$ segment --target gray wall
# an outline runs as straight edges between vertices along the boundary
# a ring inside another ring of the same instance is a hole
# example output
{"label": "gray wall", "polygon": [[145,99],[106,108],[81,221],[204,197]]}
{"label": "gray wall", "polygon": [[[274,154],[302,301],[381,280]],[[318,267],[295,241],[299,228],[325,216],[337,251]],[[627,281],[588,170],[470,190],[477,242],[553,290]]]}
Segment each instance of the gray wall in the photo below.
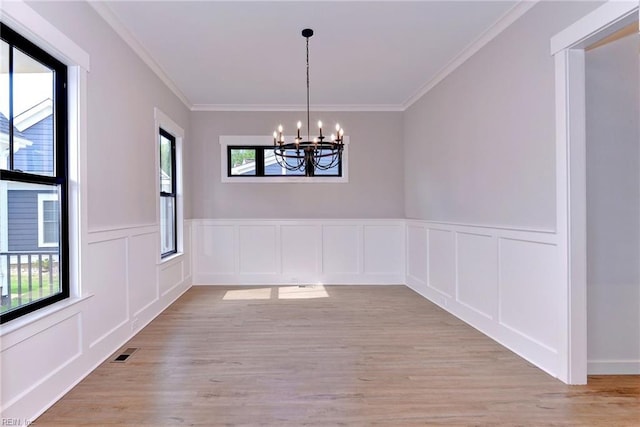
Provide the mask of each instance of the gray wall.
{"label": "gray wall", "polygon": [[588,360],[640,360],[640,143],[640,92],[639,81],[640,75],[639,58],[640,36],[635,34],[587,52],[586,57],[587,134],[587,217],[588,317]]}
{"label": "gray wall", "polygon": [[339,122],[345,129],[345,134],[349,136],[349,183],[305,184],[301,183],[281,184],[221,183],[219,135],[270,135],[279,122],[293,131],[296,121],[303,119],[304,113],[286,112],[195,112],[191,114],[192,146],[188,154],[186,170],[191,175],[193,218],[404,218],[402,130],[402,113],[387,112],[351,113],[344,112],[312,113],[312,124],[321,119],[326,123]]}
{"label": "gray wall", "polygon": [[549,40],[552,36],[599,5],[594,2],[541,2],[492,41],[407,110],[405,116],[405,194],[406,216],[410,218],[470,224],[548,229],[555,229],[555,149],[554,62],[550,52]]}
{"label": "gray wall", "polygon": [[[154,123],[154,107],[158,107],[186,131],[185,139],[188,143],[189,111],[166,86],[92,8],[85,2],[65,2],[63,8],[59,2],[29,2],[29,5],[73,40],[90,55],[91,69],[88,75],[88,137],[87,150],[88,220],[90,230],[127,226],[155,224],[157,199],[156,190],[155,152],[157,148],[157,138]],[[190,203],[187,185],[184,206],[186,219],[190,214]]]}

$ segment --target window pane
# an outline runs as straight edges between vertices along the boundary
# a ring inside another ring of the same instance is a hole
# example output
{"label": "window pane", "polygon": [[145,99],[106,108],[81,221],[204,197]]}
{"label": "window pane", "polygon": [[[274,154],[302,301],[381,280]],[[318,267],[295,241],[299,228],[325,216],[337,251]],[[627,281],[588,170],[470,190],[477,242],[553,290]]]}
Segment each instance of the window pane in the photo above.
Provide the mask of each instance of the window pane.
{"label": "window pane", "polygon": [[61,292],[59,235],[60,221],[59,187],[46,185],[0,181],[0,212],[6,212],[6,224],[0,224],[0,289],[1,299],[0,312],[5,313]]}
{"label": "window pane", "polygon": [[43,238],[42,240],[44,245],[57,245],[59,241],[59,202],[56,200],[43,200],[42,205],[42,225],[43,233],[42,231]]}
{"label": "window pane", "polygon": [[53,176],[55,171],[53,111],[53,71],[47,67],[17,49],[13,48],[14,71],[13,76],[14,154],[14,169],[32,173]]}
{"label": "window pane", "polygon": [[0,41],[0,169],[8,169],[8,159],[7,152],[9,145],[8,137],[9,131],[9,70],[9,46],[5,41]]}
{"label": "window pane", "polygon": [[321,167],[317,167],[315,170],[315,176],[339,176],[340,171],[337,163],[333,166],[327,169],[322,169],[322,167],[328,167],[334,160],[338,160],[332,154],[331,150],[324,150],[322,154],[328,154],[328,156],[321,158],[319,163]]}
{"label": "window pane", "polygon": [[231,175],[234,176],[256,176],[256,149],[230,149]]}
{"label": "window pane", "polygon": [[160,196],[160,217],[161,239],[161,254],[164,254],[176,251],[175,238],[175,198],[171,196]]}
{"label": "window pane", "polygon": [[172,180],[174,180],[172,154],[173,156],[172,143],[173,141],[162,135],[160,135],[160,172],[161,192],[173,193],[173,189]]}
{"label": "window pane", "polygon": [[[268,149],[264,150],[265,172],[265,176],[280,176],[284,175],[291,176],[305,176],[304,166],[302,169],[290,170],[278,163],[273,149]],[[298,165],[298,159],[286,159],[287,163],[293,167]],[[285,150],[285,153],[292,156],[296,154],[295,150]]]}
{"label": "window pane", "polygon": [[283,175],[286,173],[286,169],[284,169],[277,161],[273,149],[266,149],[262,152],[264,152],[264,159],[265,175],[273,176],[276,175]]}

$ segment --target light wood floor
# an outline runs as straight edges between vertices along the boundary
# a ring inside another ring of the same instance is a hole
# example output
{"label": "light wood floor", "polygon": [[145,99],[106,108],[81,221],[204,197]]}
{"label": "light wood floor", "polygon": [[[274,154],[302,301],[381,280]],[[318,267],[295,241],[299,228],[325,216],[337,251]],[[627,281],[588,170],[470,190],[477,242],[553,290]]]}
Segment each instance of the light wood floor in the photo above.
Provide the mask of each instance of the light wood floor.
{"label": "light wood floor", "polygon": [[194,287],[123,347],[141,348],[125,363],[104,363],[36,421],[38,426],[103,425],[155,426],[162,425],[242,425],[295,426],[374,425],[405,426],[409,425],[514,426],[565,425],[640,426],[640,376],[590,377],[588,386],[566,386],[403,286],[326,286],[326,298],[321,288],[247,288]]}

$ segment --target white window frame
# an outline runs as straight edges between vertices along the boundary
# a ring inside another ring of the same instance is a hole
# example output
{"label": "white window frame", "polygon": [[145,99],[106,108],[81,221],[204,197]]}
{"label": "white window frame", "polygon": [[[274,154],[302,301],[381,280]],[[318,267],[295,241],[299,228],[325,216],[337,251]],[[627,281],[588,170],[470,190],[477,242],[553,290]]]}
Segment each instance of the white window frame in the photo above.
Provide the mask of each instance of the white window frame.
{"label": "white window frame", "polygon": [[[157,263],[160,264],[167,262],[183,255],[184,253],[184,223],[183,200],[183,142],[185,133],[183,129],[178,125],[167,115],[157,108],[154,108],[155,125],[154,132],[155,172],[154,180],[156,183],[156,223],[158,228],[157,241]],[[159,133],[161,128],[175,137],[175,157],[176,169],[174,172],[174,177],[176,184],[176,195],[175,199],[176,207],[176,253],[163,257],[161,253],[160,208],[160,181],[158,178],[160,175],[160,150],[158,149]]]}
{"label": "white window frame", "polygon": [[[342,155],[342,176],[338,177],[322,176],[315,176],[311,177],[301,176],[278,176],[258,177],[236,176],[228,176],[227,172],[228,158],[227,160],[228,146],[245,146],[249,145],[258,146],[273,146],[273,136],[261,136],[223,135],[219,136],[220,152],[221,183],[257,183],[261,184],[282,183],[305,183],[309,184],[314,183],[349,183],[349,177],[348,170],[349,136],[343,136],[344,148]],[[284,138],[293,140],[294,136],[286,137]]]}
{"label": "white window frame", "polygon": [[38,247],[59,247],[59,241],[56,243],[51,243],[45,242],[44,233],[44,201],[52,201],[59,202],[58,195],[54,193],[39,193],[37,198],[38,220]]}
{"label": "white window frame", "polygon": [[[85,166],[87,162],[86,148],[87,134],[87,76],[90,69],[90,57],[87,52],[21,0],[0,3],[0,14],[4,23],[17,32],[67,65],[68,151],[68,180],[70,188],[68,192],[69,236],[69,299],[58,302],[48,308],[39,309],[4,324],[0,331],[0,337],[30,325],[36,325],[33,320],[51,316],[55,313],[75,304],[88,296],[82,294],[83,271],[80,262],[81,253],[85,253],[88,247],[86,232],[88,228],[88,215],[86,203],[87,193],[86,185],[78,185],[86,182],[87,171]],[[25,334],[35,334],[44,329],[48,323],[41,323],[37,328],[29,329]]]}

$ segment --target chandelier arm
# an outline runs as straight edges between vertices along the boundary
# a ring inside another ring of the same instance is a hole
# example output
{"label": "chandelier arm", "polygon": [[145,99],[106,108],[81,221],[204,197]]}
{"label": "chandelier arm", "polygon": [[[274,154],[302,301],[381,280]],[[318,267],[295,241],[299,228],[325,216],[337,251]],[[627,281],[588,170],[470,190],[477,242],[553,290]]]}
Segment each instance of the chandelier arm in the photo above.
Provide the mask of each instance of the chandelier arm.
{"label": "chandelier arm", "polygon": [[323,156],[325,157],[319,157],[316,161],[315,159],[316,164],[316,168],[320,170],[328,170],[334,167],[338,164],[340,157],[341,159],[340,153],[336,151],[336,152],[332,153],[331,156],[331,160],[327,163],[323,165],[319,163],[321,159],[329,157],[329,155]]}
{"label": "chandelier arm", "polygon": [[282,154],[277,153],[278,149],[277,148],[273,151],[275,151],[275,155],[276,161],[277,161],[281,168],[285,168],[287,170],[293,171],[299,169],[300,165],[297,166],[289,164],[289,162],[286,157]]}
{"label": "chandelier arm", "polygon": [[[297,156],[285,155],[286,151],[283,151],[280,153],[277,152],[280,149],[276,148],[276,155],[275,155],[277,163],[283,168],[290,171],[295,171],[299,170],[303,164]],[[291,164],[288,159],[296,159],[298,164]]]}

